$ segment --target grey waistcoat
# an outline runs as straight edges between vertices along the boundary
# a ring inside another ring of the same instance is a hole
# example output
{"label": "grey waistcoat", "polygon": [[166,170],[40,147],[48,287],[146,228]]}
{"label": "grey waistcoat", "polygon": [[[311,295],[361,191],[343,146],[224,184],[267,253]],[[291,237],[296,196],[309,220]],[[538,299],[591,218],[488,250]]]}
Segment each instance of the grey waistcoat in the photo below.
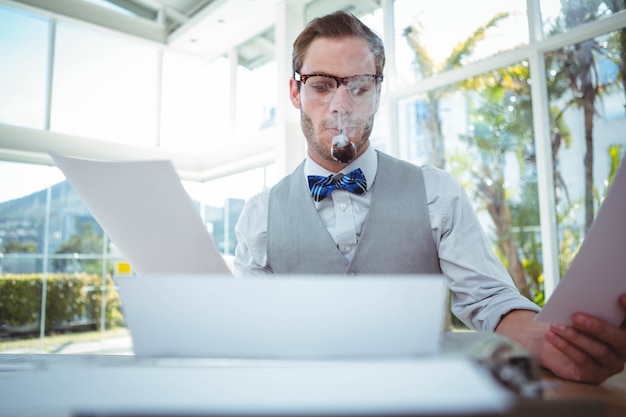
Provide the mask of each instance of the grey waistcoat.
{"label": "grey waistcoat", "polygon": [[422,171],[419,167],[378,152],[378,169],[372,193],[371,204],[352,261],[348,261],[337,247],[318,215],[304,178],[304,162],[290,175],[281,180],[270,192],[268,213],[267,246],[268,263],[274,273],[323,274],[371,274],[440,273],[439,259],[433,237],[427,209],[427,202]]}

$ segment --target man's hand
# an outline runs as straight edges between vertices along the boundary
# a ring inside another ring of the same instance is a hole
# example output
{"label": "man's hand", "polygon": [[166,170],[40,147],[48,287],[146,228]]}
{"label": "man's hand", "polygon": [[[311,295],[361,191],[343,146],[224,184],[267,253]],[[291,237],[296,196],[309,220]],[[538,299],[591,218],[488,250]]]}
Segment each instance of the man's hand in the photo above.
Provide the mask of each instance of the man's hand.
{"label": "man's hand", "polygon": [[[600,383],[623,370],[626,362],[626,321],[618,328],[602,320],[583,313],[574,313],[572,326],[550,325],[534,321],[535,313],[529,311],[517,310],[505,315],[495,331],[508,337],[522,346],[538,359],[540,364],[562,378],[581,382]],[[618,301],[626,312],[626,294],[622,294]]]}

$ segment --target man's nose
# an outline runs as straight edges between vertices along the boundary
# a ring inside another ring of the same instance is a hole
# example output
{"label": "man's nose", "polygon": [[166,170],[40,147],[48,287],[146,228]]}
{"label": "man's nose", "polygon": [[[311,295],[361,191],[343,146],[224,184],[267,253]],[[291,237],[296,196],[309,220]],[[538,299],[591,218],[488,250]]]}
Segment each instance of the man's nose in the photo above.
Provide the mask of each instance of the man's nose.
{"label": "man's nose", "polygon": [[334,95],[331,99],[329,104],[331,112],[350,113],[352,109],[352,99],[345,85],[340,83],[337,88]]}

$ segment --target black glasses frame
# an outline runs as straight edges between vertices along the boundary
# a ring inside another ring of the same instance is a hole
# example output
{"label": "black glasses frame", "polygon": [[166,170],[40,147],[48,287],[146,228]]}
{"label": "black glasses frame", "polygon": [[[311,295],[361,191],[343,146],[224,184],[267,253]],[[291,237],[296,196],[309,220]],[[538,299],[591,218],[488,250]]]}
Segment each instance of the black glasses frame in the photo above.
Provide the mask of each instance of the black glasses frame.
{"label": "black glasses frame", "polygon": [[301,74],[295,71],[294,76],[294,80],[305,84],[308,78],[317,76],[329,78],[334,79],[337,83],[337,88],[342,84],[347,87],[347,83],[357,77],[369,77],[374,79],[378,83],[383,82],[383,75],[377,74],[359,74],[346,77],[340,77],[327,74]]}

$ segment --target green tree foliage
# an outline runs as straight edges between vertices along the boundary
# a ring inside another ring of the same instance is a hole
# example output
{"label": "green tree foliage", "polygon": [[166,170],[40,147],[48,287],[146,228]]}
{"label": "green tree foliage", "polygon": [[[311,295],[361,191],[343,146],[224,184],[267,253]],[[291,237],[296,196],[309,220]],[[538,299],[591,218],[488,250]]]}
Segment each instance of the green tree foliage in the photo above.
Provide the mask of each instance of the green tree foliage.
{"label": "green tree foliage", "polygon": [[[536,190],[536,170],[528,169],[529,163],[534,157],[534,145],[531,119],[527,66],[518,65],[498,70],[481,77],[468,80],[463,86],[467,91],[472,91],[469,114],[471,129],[469,134],[459,137],[467,146],[466,151],[473,162],[468,172],[471,177],[469,188],[493,220],[497,248],[503,262],[518,288],[526,297],[533,298],[534,289],[532,285],[537,276],[530,277],[521,258],[520,241],[525,227],[539,224],[538,208],[538,198]],[[524,196],[513,201],[510,187],[507,182],[507,172],[510,168],[509,159],[512,155],[516,159]],[[537,258],[537,248],[531,246],[528,254]],[[526,261],[527,267],[532,266]]]}
{"label": "green tree foliage", "polygon": [[[54,272],[85,272],[95,274],[102,274],[102,269],[103,261],[96,256],[95,259],[77,259],[78,254],[91,254],[98,255],[102,253],[103,241],[104,236],[94,231],[91,224],[84,223],[82,234],[71,236],[69,240],[65,242],[61,245],[60,249],[55,252],[57,255],[62,254],[72,255],[69,258],[53,259],[52,264],[52,268]],[[106,269],[110,271],[111,267]]]}
{"label": "green tree foliage", "polygon": [[17,240],[10,240],[2,246],[0,246],[0,252],[7,253],[35,253],[37,248],[36,242],[29,241],[25,242],[21,242]]}
{"label": "green tree foliage", "polygon": [[[422,36],[423,28],[419,22],[406,28],[403,34],[415,54],[415,69],[418,75],[423,78],[430,77],[438,73],[463,66],[468,58],[472,55],[480,41],[484,40],[489,29],[497,26],[499,22],[509,17],[509,13],[498,13],[488,22],[474,31],[470,36],[463,41],[458,43],[443,62],[437,63],[422,42]],[[456,86],[426,92],[426,103],[428,107],[430,117],[425,120],[422,129],[430,138],[429,151],[431,164],[442,169],[445,167],[446,158],[443,145],[444,141],[439,111],[441,99],[454,90]]]}

